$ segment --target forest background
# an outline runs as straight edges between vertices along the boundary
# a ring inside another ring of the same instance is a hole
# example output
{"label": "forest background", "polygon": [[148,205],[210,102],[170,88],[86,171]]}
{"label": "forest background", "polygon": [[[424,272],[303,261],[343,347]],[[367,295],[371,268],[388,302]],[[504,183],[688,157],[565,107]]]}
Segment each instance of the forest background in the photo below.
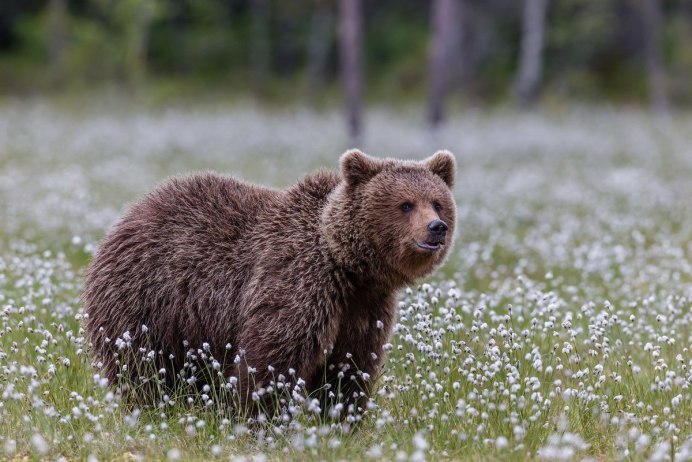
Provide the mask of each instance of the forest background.
{"label": "forest background", "polygon": [[668,112],[671,100],[683,108],[692,102],[692,0],[431,0],[336,1],[332,0],[6,0],[0,3],[0,94],[79,93],[95,88],[119,88],[156,101],[188,96],[209,99],[251,97],[268,104],[305,103],[318,107],[346,103],[352,135],[360,133],[362,102],[426,104],[425,117],[433,127],[443,121],[449,107],[464,108],[511,103],[525,108],[538,101],[550,105],[577,101],[650,106],[657,112]]}

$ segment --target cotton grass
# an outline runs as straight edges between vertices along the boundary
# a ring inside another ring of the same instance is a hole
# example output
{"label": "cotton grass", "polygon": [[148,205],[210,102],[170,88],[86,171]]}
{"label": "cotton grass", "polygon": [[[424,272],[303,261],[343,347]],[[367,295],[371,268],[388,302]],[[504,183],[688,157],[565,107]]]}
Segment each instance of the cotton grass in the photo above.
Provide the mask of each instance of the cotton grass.
{"label": "cotton grass", "polygon": [[[121,105],[104,114],[98,104],[75,111],[62,109],[46,101],[4,102],[0,107],[0,429],[0,446],[8,458],[184,459],[419,460],[499,458],[557,460],[692,460],[692,208],[692,118],[684,113],[662,122],[637,112],[588,107],[553,113],[470,112],[457,117],[433,137],[423,131],[417,113],[376,109],[370,113],[365,150],[375,155],[421,158],[444,146],[457,154],[460,166],[457,190],[459,237],[448,264],[430,280],[400,294],[398,322],[386,350],[389,356],[364,415],[325,405],[302,391],[298,377],[278,378],[270,393],[286,393],[286,415],[274,420],[233,413],[233,381],[222,375],[224,358],[210,358],[204,345],[190,345],[192,355],[205,361],[216,378],[205,386],[195,379],[184,389],[171,391],[150,408],[128,406],[93,366],[81,324],[80,294],[83,270],[98,240],[128,202],[168,175],[206,167],[231,172],[249,180],[283,186],[318,166],[333,167],[346,145],[338,112],[268,111],[256,107],[143,109]],[[151,352],[140,352],[143,375],[154,384],[168,373],[164,368],[147,372]],[[112,340],[128,351],[128,332]]]}

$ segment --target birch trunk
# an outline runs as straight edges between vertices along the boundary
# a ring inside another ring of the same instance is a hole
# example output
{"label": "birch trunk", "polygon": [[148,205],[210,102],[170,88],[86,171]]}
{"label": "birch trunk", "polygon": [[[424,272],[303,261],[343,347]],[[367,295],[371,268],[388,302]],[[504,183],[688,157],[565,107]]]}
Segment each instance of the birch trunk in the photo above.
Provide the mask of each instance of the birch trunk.
{"label": "birch trunk", "polygon": [[345,108],[350,139],[354,146],[359,143],[362,132],[362,104],[361,100],[362,86],[362,60],[361,56],[362,40],[362,25],[361,0],[339,0],[340,34],[340,49],[341,75],[345,93]]}
{"label": "birch trunk", "polygon": [[54,85],[59,85],[63,83],[65,76],[65,60],[67,52],[68,0],[50,0],[48,6],[48,22],[47,45],[50,69],[50,77]]}
{"label": "birch trunk", "polygon": [[518,72],[515,81],[515,96],[519,106],[526,107],[535,104],[538,95],[542,77],[543,67],[543,55],[547,4],[547,0],[525,0],[523,14],[521,43]]}
{"label": "birch trunk", "polygon": [[455,25],[458,19],[458,0],[434,0],[432,4],[431,21],[431,32],[432,36],[430,46],[428,79],[429,83],[428,122],[431,128],[437,128],[445,119],[445,105],[450,86],[452,65],[451,60],[454,40],[457,35]]}
{"label": "birch trunk", "polygon": [[660,0],[641,0],[641,6],[644,28],[644,44],[645,62],[649,85],[649,92],[650,104],[653,111],[659,113],[669,113],[670,105],[667,92],[666,75],[663,60],[661,29],[662,27],[662,16]]}
{"label": "birch trunk", "polygon": [[261,94],[265,93],[270,71],[270,40],[269,36],[270,30],[269,24],[270,16],[270,9],[269,0],[250,0],[251,15],[250,59],[253,87],[256,93]]}
{"label": "birch trunk", "polygon": [[307,53],[308,57],[307,70],[307,98],[310,104],[315,104],[326,80],[327,64],[330,49],[333,42],[333,36],[332,32],[334,24],[334,17],[333,4],[327,0],[316,0],[311,22],[309,40]]}

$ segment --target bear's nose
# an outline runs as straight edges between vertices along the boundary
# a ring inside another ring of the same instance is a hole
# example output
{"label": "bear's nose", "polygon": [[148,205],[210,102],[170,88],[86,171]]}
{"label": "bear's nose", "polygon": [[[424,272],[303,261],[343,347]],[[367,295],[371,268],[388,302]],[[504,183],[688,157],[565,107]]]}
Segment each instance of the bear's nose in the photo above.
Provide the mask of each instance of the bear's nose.
{"label": "bear's nose", "polygon": [[440,220],[433,220],[433,221],[429,223],[428,228],[431,233],[439,235],[444,235],[448,229],[448,226],[444,221]]}

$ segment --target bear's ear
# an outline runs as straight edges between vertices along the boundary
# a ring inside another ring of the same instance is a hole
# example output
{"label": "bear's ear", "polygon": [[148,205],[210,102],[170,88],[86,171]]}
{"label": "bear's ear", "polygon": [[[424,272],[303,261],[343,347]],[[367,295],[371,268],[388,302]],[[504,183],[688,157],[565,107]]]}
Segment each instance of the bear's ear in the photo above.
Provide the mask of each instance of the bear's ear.
{"label": "bear's ear", "polygon": [[455,179],[456,169],[456,163],[454,155],[450,152],[446,150],[442,150],[437,152],[432,156],[424,161],[427,168],[431,170],[434,174],[438,176],[451,188],[453,187]]}
{"label": "bear's ear", "polygon": [[342,155],[340,161],[342,173],[348,185],[355,185],[365,183],[382,170],[382,164],[377,160],[356,149],[352,149]]}

